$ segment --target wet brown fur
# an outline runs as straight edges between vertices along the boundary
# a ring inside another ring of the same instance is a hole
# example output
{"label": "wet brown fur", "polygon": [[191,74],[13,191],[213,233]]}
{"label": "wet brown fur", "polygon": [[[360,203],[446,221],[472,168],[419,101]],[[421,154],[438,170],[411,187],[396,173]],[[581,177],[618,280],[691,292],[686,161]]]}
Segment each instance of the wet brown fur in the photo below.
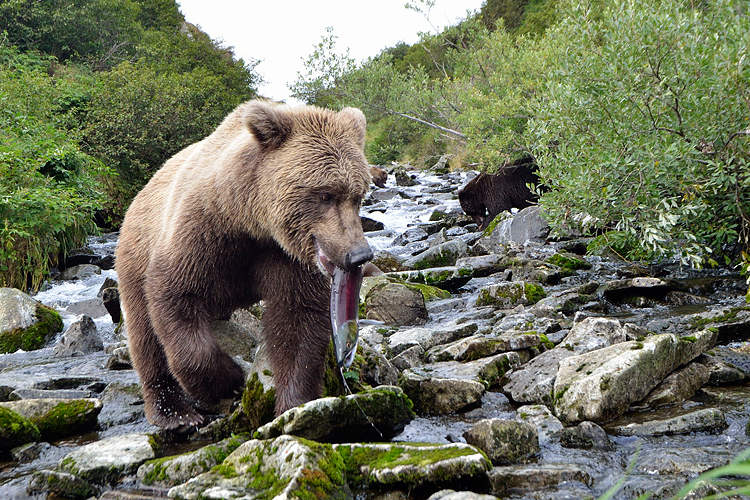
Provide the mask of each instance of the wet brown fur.
{"label": "wet brown fur", "polygon": [[131,355],[142,382],[147,418],[163,428],[182,429],[200,424],[203,419],[187,400],[186,394],[208,403],[237,394],[244,384],[244,372],[219,346],[210,331],[211,320],[227,318],[234,309],[265,300],[264,331],[277,391],[277,414],[321,395],[323,367],[331,330],[329,315],[330,280],[317,263],[318,246],[337,267],[346,267],[346,253],[366,244],[357,212],[370,182],[370,171],[363,155],[365,120],[360,110],[348,108],[338,113],[313,107],[289,107],[254,100],[235,109],[209,137],[185,149],[166,162],[133,202],[126,215],[117,252],[117,272]]}
{"label": "wet brown fur", "polygon": [[497,173],[493,174],[482,173],[466,184],[458,193],[461,206],[465,213],[473,218],[480,226],[480,230],[486,229],[495,217],[502,212],[514,208],[522,209],[535,203],[538,197],[529,188],[526,184],[538,184],[539,180],[533,169],[534,165],[530,158],[523,158],[501,168]]}

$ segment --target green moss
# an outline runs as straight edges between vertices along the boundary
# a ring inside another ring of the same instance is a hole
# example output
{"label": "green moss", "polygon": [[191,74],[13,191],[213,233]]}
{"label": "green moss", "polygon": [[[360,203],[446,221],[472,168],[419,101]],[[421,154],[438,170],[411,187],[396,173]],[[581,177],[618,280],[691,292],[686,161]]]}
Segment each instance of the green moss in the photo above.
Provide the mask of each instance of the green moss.
{"label": "green moss", "polygon": [[40,417],[32,419],[44,438],[50,440],[77,434],[79,432],[95,425],[96,421],[95,404],[93,401],[85,400],[72,400],[60,402],[49,411]]}
{"label": "green moss", "polygon": [[506,212],[502,212],[496,216],[484,231],[483,234],[485,236],[490,236],[494,231],[498,224],[508,216]]}
{"label": "green moss", "polygon": [[541,285],[539,285],[532,283],[525,283],[524,288],[525,295],[529,303],[533,304],[546,297],[546,293]]}
{"label": "green moss", "polygon": [[583,269],[588,269],[592,268],[590,263],[571,254],[564,254],[556,253],[546,259],[546,262],[553,264],[565,270],[573,271]]}
{"label": "green moss", "polygon": [[437,287],[425,284],[405,283],[403,284],[408,288],[419,291],[422,295],[425,303],[427,303],[433,300],[446,299],[451,297],[451,294],[447,291]]}
{"label": "green moss", "polygon": [[38,441],[41,437],[41,433],[33,423],[19,414],[5,407],[0,407],[0,452],[9,450],[14,447],[30,442]]}
{"label": "green moss", "polygon": [[735,307],[737,308],[732,308],[724,312],[723,314],[709,318],[694,318],[691,323],[691,328],[698,330],[705,328],[707,325],[717,323],[729,323],[737,319],[739,312],[744,311],[750,311],[750,307]]}
{"label": "green moss", "polygon": [[637,342],[629,349],[634,350],[639,350],[643,349],[644,345],[642,342]]}
{"label": "green moss", "polygon": [[442,211],[438,210],[434,210],[430,216],[429,221],[433,222],[438,221],[444,220],[448,217],[446,213]]}
{"label": "green moss", "polygon": [[683,342],[693,343],[697,341],[697,338],[694,336],[684,336],[680,338],[680,341]]}
{"label": "green moss", "polygon": [[242,397],[242,411],[247,419],[248,429],[256,429],[264,424],[273,420],[275,413],[275,389],[272,388],[266,391],[263,385],[260,381],[257,373],[253,373],[247,381]]}
{"label": "green moss", "polygon": [[555,344],[549,340],[547,336],[544,334],[539,334],[540,339],[541,343],[546,349],[550,350],[554,348]]}
{"label": "green moss", "polygon": [[60,314],[56,311],[39,303],[35,312],[35,317],[36,321],[32,325],[25,329],[19,328],[4,332],[0,336],[0,353],[7,353],[14,352],[20,349],[27,351],[35,350],[43,347],[46,342],[63,329],[63,322]]}
{"label": "green moss", "polygon": [[239,476],[235,469],[234,465],[222,463],[215,466],[211,470],[211,472],[218,474],[225,478],[230,478]]}

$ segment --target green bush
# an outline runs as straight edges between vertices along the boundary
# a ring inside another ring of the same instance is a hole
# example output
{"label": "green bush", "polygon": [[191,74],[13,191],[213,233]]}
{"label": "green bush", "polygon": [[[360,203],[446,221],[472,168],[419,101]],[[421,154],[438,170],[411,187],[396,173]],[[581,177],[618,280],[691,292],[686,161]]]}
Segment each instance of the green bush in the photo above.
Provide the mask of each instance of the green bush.
{"label": "green bush", "polygon": [[57,263],[58,255],[81,245],[89,233],[94,232],[93,214],[101,202],[97,178],[107,174],[101,164],[79,150],[77,144],[67,136],[56,98],[60,93],[57,85],[43,69],[50,64],[45,58],[19,52],[0,42],[0,93],[3,97],[3,107],[0,116],[0,266],[0,286],[37,289],[41,284],[49,267]]}

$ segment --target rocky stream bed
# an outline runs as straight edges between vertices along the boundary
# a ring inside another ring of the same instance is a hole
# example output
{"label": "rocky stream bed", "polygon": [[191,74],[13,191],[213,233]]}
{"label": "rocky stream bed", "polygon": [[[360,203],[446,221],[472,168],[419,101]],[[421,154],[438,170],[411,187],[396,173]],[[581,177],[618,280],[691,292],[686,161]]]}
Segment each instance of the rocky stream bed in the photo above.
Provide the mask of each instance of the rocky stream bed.
{"label": "rocky stream bed", "polygon": [[[382,189],[374,188],[360,213],[382,275],[364,279],[360,316],[383,323],[360,328],[360,348],[352,369],[342,375],[355,395],[318,399],[272,420],[270,383],[263,356],[261,305],[213,325],[224,346],[245,366],[249,382],[242,400],[201,408],[209,425],[188,435],[164,432],[146,422],[137,377],[129,362],[126,333],[120,328],[113,257],[117,234],[92,238],[89,247],[68,259],[67,268],[32,298],[14,289],[0,289],[0,374],[0,498],[199,499],[241,498],[474,499],[596,499],[622,480],[616,499],[633,499],[648,491],[656,498],[671,498],[686,482],[729,461],[750,446],[747,429],[750,412],[750,356],[745,351],[750,329],[745,280],[730,270],[694,271],[672,263],[632,264],[611,255],[585,255],[588,237],[554,240],[535,206],[505,217],[486,236],[462,213],[455,193],[474,173],[396,170]],[[330,370],[326,385],[329,395],[345,393],[337,372]],[[690,498],[700,498],[716,490],[706,485]],[[60,313],[60,320],[40,303]]]}

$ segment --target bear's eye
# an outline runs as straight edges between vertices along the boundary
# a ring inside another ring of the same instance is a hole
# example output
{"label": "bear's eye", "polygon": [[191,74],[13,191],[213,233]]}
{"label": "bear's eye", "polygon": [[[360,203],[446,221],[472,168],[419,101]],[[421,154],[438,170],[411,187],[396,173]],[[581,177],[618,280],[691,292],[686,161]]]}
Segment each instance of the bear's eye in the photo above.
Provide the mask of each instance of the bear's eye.
{"label": "bear's eye", "polygon": [[333,200],[333,196],[329,193],[324,193],[320,194],[320,201],[323,203],[331,203]]}

